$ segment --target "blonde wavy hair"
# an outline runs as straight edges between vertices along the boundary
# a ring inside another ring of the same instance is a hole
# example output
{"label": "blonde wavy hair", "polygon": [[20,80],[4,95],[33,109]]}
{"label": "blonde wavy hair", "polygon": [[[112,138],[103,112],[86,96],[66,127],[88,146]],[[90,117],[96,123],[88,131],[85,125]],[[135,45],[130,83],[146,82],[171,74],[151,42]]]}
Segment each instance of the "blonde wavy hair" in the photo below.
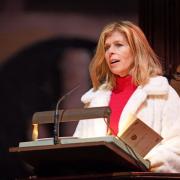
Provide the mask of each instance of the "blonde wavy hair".
{"label": "blonde wavy hair", "polygon": [[105,48],[104,46],[106,38],[110,35],[115,31],[122,32],[125,36],[132,52],[134,59],[134,65],[130,73],[132,77],[134,84],[139,85],[144,85],[148,82],[150,77],[156,76],[158,75],[162,75],[162,68],[158,58],[154,51],[153,51],[144,34],[142,30],[136,25],[131,22],[127,21],[122,21],[120,22],[114,22],[104,27],[103,31],[101,33],[97,46],[95,54],[91,62],[89,67],[90,75],[93,87],[95,90],[106,81],[108,89],[112,89],[115,85],[115,76],[110,70],[106,62],[105,57]]}

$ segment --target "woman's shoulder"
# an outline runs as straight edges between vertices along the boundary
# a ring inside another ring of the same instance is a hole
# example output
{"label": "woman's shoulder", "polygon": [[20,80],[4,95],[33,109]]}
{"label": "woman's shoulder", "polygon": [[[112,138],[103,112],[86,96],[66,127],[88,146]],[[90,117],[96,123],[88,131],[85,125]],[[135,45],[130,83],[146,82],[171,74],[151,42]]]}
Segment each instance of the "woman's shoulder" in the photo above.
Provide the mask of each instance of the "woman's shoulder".
{"label": "woman's shoulder", "polygon": [[90,89],[82,95],[81,100],[82,102],[86,104],[86,103],[90,102],[94,95],[94,93],[95,93],[93,88]]}
{"label": "woman's shoulder", "polygon": [[169,84],[168,81],[168,80],[165,76],[161,76],[160,75],[152,77],[151,76],[149,83],[158,84],[163,84],[161,83],[165,84]]}
{"label": "woman's shoulder", "polygon": [[96,90],[93,88],[90,89],[82,95],[81,100],[82,102],[86,104],[87,103],[91,102],[92,99],[97,97],[98,95],[98,97],[102,95],[100,94],[103,94],[111,92],[108,88],[107,84],[105,83],[103,84]]}
{"label": "woman's shoulder", "polygon": [[141,88],[147,92],[147,94],[152,95],[160,95],[167,94],[169,90],[169,83],[167,78],[163,76],[155,76],[150,78],[148,83],[143,86],[139,86],[139,88]]}

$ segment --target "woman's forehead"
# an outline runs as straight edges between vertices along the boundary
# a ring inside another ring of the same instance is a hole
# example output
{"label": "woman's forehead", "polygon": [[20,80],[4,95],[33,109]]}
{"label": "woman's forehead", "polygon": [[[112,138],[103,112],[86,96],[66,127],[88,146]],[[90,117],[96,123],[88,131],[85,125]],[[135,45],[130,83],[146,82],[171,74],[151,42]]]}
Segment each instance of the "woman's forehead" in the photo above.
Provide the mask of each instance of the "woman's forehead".
{"label": "woman's forehead", "polygon": [[103,42],[107,43],[113,41],[125,41],[126,39],[126,38],[125,34],[121,32],[116,30],[117,31],[114,31],[106,35],[108,36],[105,37],[105,41]]}

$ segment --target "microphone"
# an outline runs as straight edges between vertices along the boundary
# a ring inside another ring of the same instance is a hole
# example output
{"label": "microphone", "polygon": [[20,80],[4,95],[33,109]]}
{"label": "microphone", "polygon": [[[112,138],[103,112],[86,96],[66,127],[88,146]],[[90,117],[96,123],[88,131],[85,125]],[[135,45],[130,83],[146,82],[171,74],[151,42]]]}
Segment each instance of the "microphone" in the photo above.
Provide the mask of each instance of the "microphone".
{"label": "microphone", "polygon": [[[59,142],[59,106],[62,101],[68,96],[71,94],[80,87],[80,84],[79,84],[76,86],[64,95],[59,99],[56,105],[56,108],[54,114],[54,144],[58,144]],[[63,114],[63,113],[62,111],[61,118]]]}

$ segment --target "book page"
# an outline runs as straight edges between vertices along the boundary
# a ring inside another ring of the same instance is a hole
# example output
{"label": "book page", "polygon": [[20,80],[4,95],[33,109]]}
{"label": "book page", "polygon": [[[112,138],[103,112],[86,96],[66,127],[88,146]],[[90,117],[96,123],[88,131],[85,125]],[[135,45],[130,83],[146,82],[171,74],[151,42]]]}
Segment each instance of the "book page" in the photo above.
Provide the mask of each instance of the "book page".
{"label": "book page", "polygon": [[135,115],[130,113],[127,118],[126,121],[125,120],[122,124],[121,122],[120,128],[118,133],[118,137],[120,137],[131,124],[137,119]]}
{"label": "book page", "polygon": [[142,121],[140,119],[136,119],[124,132],[120,137],[121,139],[135,151],[141,155],[143,157],[156,145],[160,142],[163,138],[151,128]]}

